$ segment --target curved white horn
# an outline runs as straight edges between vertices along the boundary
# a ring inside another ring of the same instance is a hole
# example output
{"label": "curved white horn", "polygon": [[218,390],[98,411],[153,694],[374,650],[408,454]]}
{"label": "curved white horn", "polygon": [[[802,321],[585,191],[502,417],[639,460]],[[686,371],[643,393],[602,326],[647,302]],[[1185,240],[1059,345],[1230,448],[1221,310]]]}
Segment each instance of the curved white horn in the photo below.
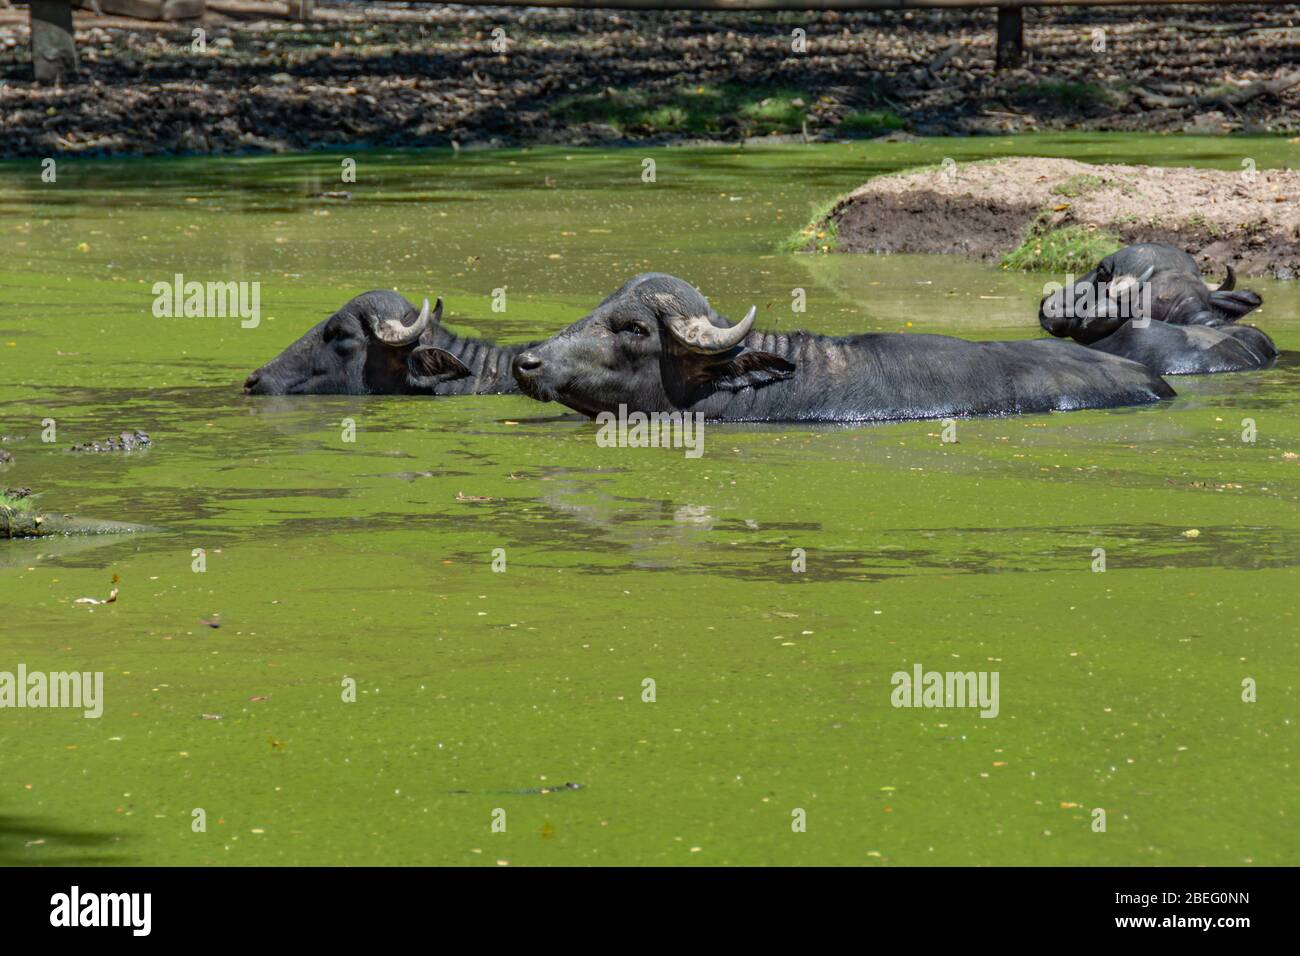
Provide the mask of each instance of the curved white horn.
{"label": "curved white horn", "polygon": [[375,336],[385,343],[392,346],[402,346],[410,344],[418,339],[430,324],[431,314],[429,303],[425,297],[420,314],[412,325],[405,325],[397,318],[385,318],[371,317],[372,329]]}
{"label": "curved white horn", "polygon": [[752,307],[741,321],[728,328],[719,328],[713,325],[707,316],[672,316],[666,320],[669,332],[680,344],[692,351],[708,354],[720,353],[736,347],[748,334],[755,320],[756,307]]}
{"label": "curved white horn", "polygon": [[1234,289],[1235,285],[1235,273],[1233,269],[1229,264],[1225,266],[1227,274],[1225,280],[1221,283],[1217,285],[1206,284],[1210,292],[1220,291],[1230,291]]}

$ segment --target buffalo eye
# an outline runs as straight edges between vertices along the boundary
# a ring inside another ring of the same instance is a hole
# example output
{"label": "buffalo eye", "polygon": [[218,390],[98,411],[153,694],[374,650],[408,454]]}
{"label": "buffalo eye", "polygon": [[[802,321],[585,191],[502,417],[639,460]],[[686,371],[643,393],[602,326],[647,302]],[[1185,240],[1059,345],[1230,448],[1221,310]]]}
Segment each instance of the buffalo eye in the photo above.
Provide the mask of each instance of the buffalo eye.
{"label": "buffalo eye", "polygon": [[641,322],[631,322],[621,327],[618,331],[621,334],[628,334],[643,337],[649,336],[650,330],[646,324]]}

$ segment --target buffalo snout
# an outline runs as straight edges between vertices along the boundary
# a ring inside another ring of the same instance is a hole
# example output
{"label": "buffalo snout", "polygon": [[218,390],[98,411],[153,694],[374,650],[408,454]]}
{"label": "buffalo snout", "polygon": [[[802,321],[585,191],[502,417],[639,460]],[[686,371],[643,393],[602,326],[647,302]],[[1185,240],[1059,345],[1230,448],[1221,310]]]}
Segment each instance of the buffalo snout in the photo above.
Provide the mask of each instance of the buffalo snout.
{"label": "buffalo snout", "polygon": [[243,384],[243,391],[245,395],[278,395],[287,394],[294,390],[291,384],[292,380],[283,375],[281,369],[271,364],[253,371],[248,375]]}
{"label": "buffalo snout", "polygon": [[529,397],[542,401],[551,401],[555,398],[550,381],[554,376],[555,370],[545,362],[540,351],[530,348],[517,355],[512,361],[511,372],[521,391]]}
{"label": "buffalo snout", "polygon": [[529,350],[521,353],[515,358],[512,364],[512,373],[518,378],[521,374],[526,375],[535,374],[542,368],[543,360],[537,352]]}

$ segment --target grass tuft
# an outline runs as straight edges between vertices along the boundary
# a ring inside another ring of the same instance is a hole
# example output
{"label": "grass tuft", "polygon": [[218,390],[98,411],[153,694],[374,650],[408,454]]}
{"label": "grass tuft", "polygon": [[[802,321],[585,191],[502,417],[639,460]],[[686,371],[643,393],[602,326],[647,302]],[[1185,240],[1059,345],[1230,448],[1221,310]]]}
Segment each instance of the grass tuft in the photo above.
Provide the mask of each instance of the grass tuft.
{"label": "grass tuft", "polygon": [[1064,82],[1058,81],[1045,81],[1021,85],[1015,93],[1018,100],[1040,102],[1071,110],[1092,106],[1114,107],[1118,99],[1114,93],[1097,83]]}
{"label": "grass tuft", "polygon": [[831,252],[838,242],[838,223],[829,217],[833,209],[846,198],[847,194],[813,206],[808,224],[793,233],[779,243],[778,250],[782,252]]}
{"label": "grass tuft", "polygon": [[1105,181],[1100,177],[1091,174],[1081,173],[1069,177],[1052,188],[1051,193],[1067,198],[1076,198],[1088,195],[1100,189],[1105,185]]}
{"label": "grass tuft", "polygon": [[906,122],[894,112],[886,111],[861,111],[850,113],[841,120],[836,129],[837,133],[848,135],[875,136],[882,135],[904,128]]}
{"label": "grass tuft", "polygon": [[31,499],[25,494],[14,494],[8,489],[0,490],[0,507],[10,512],[25,512],[31,509]]}
{"label": "grass tuft", "polygon": [[1079,225],[1073,225],[1055,229],[1046,228],[1041,217],[1031,228],[1027,237],[1021,245],[1003,256],[1001,262],[1002,268],[1016,271],[1066,273],[1071,272],[1078,274],[1086,272],[1093,268],[1099,260],[1121,248],[1123,244],[1117,235]]}
{"label": "grass tuft", "polygon": [[566,121],[578,123],[603,123],[624,134],[647,136],[659,134],[688,134],[707,136],[737,129],[744,135],[793,134],[802,130],[813,97],[799,90],[750,87],[736,84],[679,86],[665,90],[649,91],[634,88],[618,89],[608,88],[602,92],[563,97],[549,109]]}

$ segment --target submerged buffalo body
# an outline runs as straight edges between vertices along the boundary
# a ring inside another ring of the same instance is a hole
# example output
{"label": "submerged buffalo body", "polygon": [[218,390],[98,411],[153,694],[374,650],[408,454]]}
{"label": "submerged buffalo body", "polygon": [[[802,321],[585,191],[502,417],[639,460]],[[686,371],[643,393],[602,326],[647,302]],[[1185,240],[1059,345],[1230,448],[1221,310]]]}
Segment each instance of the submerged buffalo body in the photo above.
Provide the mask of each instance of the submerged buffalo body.
{"label": "submerged buffalo body", "polygon": [[1095,270],[1046,296],[1040,305],[1039,318],[1041,326],[1053,336],[1067,337],[1095,349],[1139,361],[1160,374],[1201,374],[1266,368],[1277,357],[1277,349],[1267,334],[1252,326],[1235,324],[1237,320],[1261,304],[1261,298],[1251,291],[1234,291],[1235,277],[1230,267],[1224,284],[1213,288],[1202,281],[1194,258],[1186,252],[1166,243],[1146,243],[1129,246],[1103,259]]}
{"label": "submerged buffalo body", "polygon": [[353,298],[332,316],[315,326],[271,361],[249,375],[243,385],[247,394],[385,394],[456,395],[474,393],[511,393],[519,390],[510,373],[511,360],[524,346],[499,346],[484,340],[458,337],[440,324],[442,300],[431,310],[426,299],[419,309],[394,291],[371,291]]}
{"label": "submerged buffalo body", "polygon": [[1145,404],[1172,397],[1173,389],[1146,366],[1080,345],[1047,339],[1013,342],[971,342],[939,335],[883,334],[831,337],[802,332],[779,334],[752,331],[754,309],[737,325],[729,325],[690,284],[672,276],[651,273],[635,277],[570,328],[516,356],[512,370],[525,394],[543,401],[554,400],[590,416],[625,408],[643,412],[697,412],[712,420],[759,421],[870,421],[1039,412]]}

